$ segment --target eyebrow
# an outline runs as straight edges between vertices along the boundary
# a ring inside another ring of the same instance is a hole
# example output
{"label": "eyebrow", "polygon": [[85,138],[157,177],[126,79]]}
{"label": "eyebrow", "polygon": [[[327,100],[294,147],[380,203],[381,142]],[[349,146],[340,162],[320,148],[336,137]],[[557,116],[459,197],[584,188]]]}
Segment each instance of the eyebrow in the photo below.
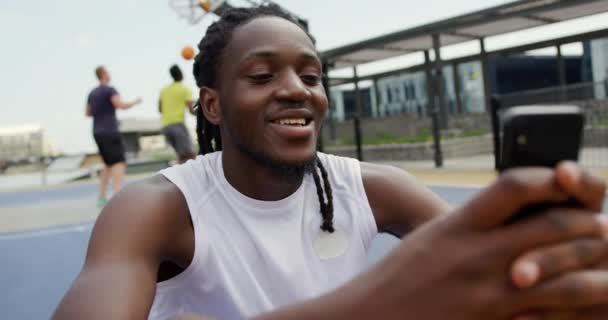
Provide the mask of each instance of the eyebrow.
{"label": "eyebrow", "polygon": [[[259,51],[255,51],[250,53],[242,60],[243,62],[251,59],[258,58],[270,58],[277,57],[278,55],[275,51],[265,50],[261,50]],[[300,54],[300,57],[305,59],[307,60],[311,60],[320,61],[320,57],[316,54],[315,54],[308,52],[304,52]]]}

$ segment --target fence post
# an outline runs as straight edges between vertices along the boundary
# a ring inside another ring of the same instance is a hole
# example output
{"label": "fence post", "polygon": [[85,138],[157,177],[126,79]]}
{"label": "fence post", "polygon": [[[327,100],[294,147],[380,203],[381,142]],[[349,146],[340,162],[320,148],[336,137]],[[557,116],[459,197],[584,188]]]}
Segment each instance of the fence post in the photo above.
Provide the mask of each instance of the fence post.
{"label": "fence post", "polygon": [[355,115],[354,120],[354,130],[355,138],[356,150],[357,158],[359,161],[363,161],[362,147],[361,132],[360,123],[360,119],[358,115]]}
{"label": "fence post", "polygon": [[323,131],[326,124],[331,121],[332,116],[331,111],[332,106],[331,103],[331,96],[329,80],[329,64],[327,60],[322,60],[322,69],[324,73],[322,76],[321,80],[328,102],[328,106],[326,114],[326,121],[322,125],[317,138],[317,149],[320,153],[324,151],[323,135]]}
{"label": "fence post", "polygon": [[437,114],[437,107],[436,90],[435,86],[437,82],[432,72],[429,51],[425,50],[424,52],[425,62],[425,74],[427,81],[427,96],[428,100],[427,113],[429,113],[430,111],[433,138],[434,154],[434,163],[436,168],[441,168],[443,165],[443,157],[441,147],[441,138]]}
{"label": "fence post", "polygon": [[560,102],[564,102],[568,99],[566,89],[567,82],[566,73],[566,67],[564,58],[562,54],[561,44],[556,44],[557,54],[557,64],[560,92],[559,96],[560,98]]}
{"label": "fence post", "polygon": [[47,165],[46,160],[44,156],[41,156],[39,159],[40,168],[41,176],[41,183],[44,188],[47,184]]}
{"label": "fence post", "polygon": [[353,76],[355,91],[355,115],[354,120],[355,138],[357,154],[358,161],[363,161],[362,149],[361,132],[360,122],[363,115],[362,109],[362,105],[359,87],[359,80],[357,70],[357,66],[353,66]]}
{"label": "fence post", "polygon": [[500,132],[499,123],[498,112],[500,108],[500,101],[498,96],[492,95],[490,99],[490,111],[492,130],[493,140],[493,144],[494,164],[495,170],[499,170],[500,164]]}

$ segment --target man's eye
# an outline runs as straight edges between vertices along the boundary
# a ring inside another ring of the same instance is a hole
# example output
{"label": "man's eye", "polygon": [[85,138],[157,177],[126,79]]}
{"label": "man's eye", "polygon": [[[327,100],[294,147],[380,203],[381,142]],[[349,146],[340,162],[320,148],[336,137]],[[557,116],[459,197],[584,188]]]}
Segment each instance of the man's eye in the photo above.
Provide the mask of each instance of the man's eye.
{"label": "man's eye", "polygon": [[314,85],[318,84],[320,80],[320,76],[316,75],[302,75],[301,77],[303,81],[310,85]]}
{"label": "man's eye", "polygon": [[248,78],[249,78],[255,82],[258,83],[263,83],[272,80],[273,76],[272,74],[256,74],[252,75],[249,75]]}

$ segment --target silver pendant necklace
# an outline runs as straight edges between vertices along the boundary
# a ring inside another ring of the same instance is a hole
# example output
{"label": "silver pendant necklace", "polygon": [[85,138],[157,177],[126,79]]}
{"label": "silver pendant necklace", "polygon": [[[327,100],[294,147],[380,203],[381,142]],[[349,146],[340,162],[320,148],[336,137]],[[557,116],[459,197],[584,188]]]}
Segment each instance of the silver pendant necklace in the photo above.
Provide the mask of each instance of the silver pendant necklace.
{"label": "silver pendant necklace", "polygon": [[342,255],[347,251],[348,247],[348,239],[345,232],[340,230],[336,230],[332,233],[323,230],[319,230],[319,232],[317,236],[313,242],[313,247],[318,257],[323,260],[330,259],[338,257]]}

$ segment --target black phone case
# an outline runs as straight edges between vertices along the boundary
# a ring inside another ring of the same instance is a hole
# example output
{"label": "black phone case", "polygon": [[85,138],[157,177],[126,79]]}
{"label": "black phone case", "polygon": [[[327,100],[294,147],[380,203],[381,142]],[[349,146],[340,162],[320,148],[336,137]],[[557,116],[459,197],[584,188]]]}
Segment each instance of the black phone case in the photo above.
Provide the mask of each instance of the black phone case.
{"label": "black phone case", "polygon": [[[582,138],[584,122],[584,115],[581,109],[575,106],[521,106],[507,110],[502,116],[500,166],[501,171],[514,167],[529,166],[539,166],[554,167],[559,161],[566,160],[577,161]],[[515,222],[556,206],[556,203],[539,203],[521,209],[507,224]],[[564,203],[558,204],[562,207],[574,207],[579,206],[573,198]]]}
{"label": "black phone case", "polygon": [[583,133],[584,117],[582,110],[575,106],[523,106],[511,108],[502,115],[499,171],[515,167],[528,166],[539,166],[554,167],[559,161],[566,160],[577,161]]}

